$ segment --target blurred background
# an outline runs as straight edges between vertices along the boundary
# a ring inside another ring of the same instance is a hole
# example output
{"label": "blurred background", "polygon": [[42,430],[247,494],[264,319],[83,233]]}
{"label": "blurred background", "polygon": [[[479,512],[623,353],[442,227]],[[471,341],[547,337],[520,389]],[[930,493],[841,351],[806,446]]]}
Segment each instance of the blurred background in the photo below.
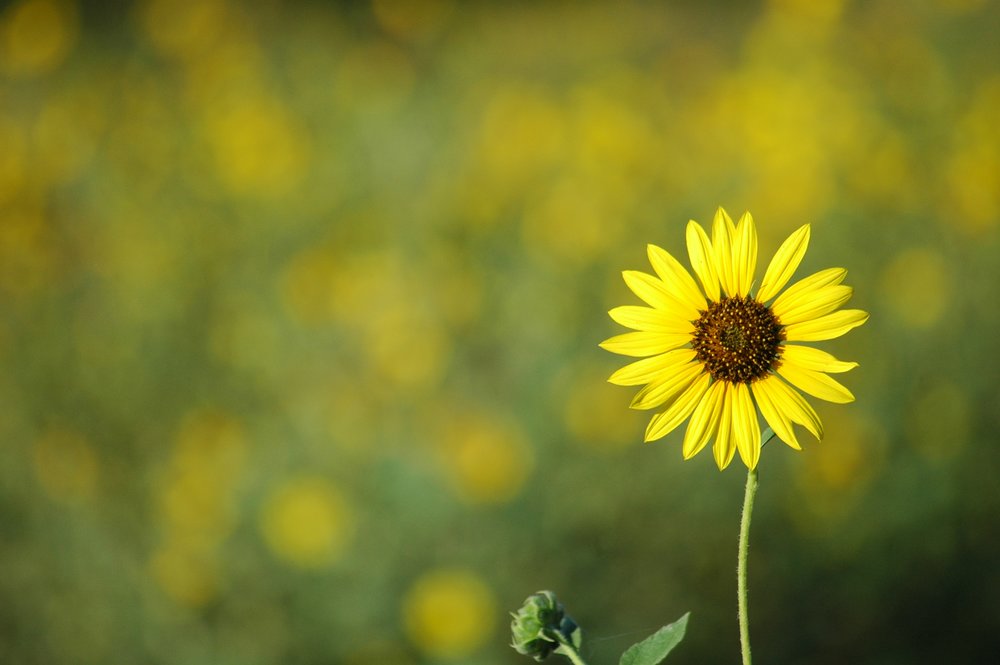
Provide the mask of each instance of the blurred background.
{"label": "blurred background", "polygon": [[735,555],[745,473],[738,461],[721,474],[708,453],[682,463],[679,432],[651,445],[640,443],[649,414],[627,409],[633,391],[605,383],[624,359],[599,350],[598,342],[621,331],[605,312],[635,301],[619,278],[622,269],[648,270],[644,245],[654,241],[685,260],[684,226],[690,217],[708,224],[716,207],[755,214],[764,264],[788,232],[810,221],[814,240],[798,274],[844,265],[869,324],[823,347],[862,365],[844,379],[859,399],[849,406],[817,404],[828,434],[798,453],[776,443],[765,448],[749,560],[753,653],[767,663],[991,663],[1000,649],[1000,416],[997,287],[1000,283],[1000,5],[986,0],[554,3],[375,0],[369,3],[19,0],[0,13],[0,663],[312,664],[527,663],[508,647],[508,612],[538,588],[554,588],[583,627],[589,663],[615,663],[624,648],[690,609],[689,631],[670,663],[737,663]]}

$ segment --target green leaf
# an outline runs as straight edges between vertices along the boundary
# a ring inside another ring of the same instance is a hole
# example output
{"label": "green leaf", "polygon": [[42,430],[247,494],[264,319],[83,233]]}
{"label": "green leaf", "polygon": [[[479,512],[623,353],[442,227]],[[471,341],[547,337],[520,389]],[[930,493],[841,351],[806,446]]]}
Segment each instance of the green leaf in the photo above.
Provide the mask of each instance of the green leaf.
{"label": "green leaf", "polygon": [[569,634],[570,641],[574,647],[578,650],[580,649],[582,642],[582,632],[580,628],[574,624],[573,624],[570,635]]}
{"label": "green leaf", "polygon": [[621,657],[619,665],[656,665],[665,659],[671,650],[684,639],[687,623],[690,613],[688,612],[675,622],[663,627],[646,639],[630,647]]}

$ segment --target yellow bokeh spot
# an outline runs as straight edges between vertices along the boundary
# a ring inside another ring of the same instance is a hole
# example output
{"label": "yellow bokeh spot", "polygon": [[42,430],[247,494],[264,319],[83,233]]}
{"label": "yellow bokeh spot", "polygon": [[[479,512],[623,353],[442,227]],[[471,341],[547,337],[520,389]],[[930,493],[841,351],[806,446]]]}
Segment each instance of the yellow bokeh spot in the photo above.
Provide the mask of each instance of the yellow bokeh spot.
{"label": "yellow bokeh spot", "polygon": [[235,472],[242,469],[246,453],[245,435],[241,423],[233,417],[223,412],[212,410],[196,411],[184,418],[177,435],[175,458],[176,464],[182,468],[204,468],[220,476],[233,476]]}
{"label": "yellow bokeh spot", "polygon": [[843,519],[851,513],[863,491],[877,472],[884,459],[886,444],[886,432],[877,424],[850,412],[838,412],[836,417],[824,417],[825,435],[822,441],[811,441],[801,452],[802,469],[796,478],[797,500],[792,503],[794,507],[793,515],[804,532],[823,532],[829,523]]}
{"label": "yellow bokeh spot", "polygon": [[27,151],[27,142],[25,138],[23,129],[12,120],[0,115],[0,146],[4,146],[0,153],[0,205],[14,198],[23,186],[26,179]]}
{"label": "yellow bokeh spot", "polygon": [[771,7],[794,16],[827,22],[833,22],[839,19],[843,11],[845,0],[771,0]]}
{"label": "yellow bokeh spot", "polygon": [[[451,342],[442,319],[429,305],[430,285],[424,284],[415,268],[405,264],[394,251],[338,256],[330,248],[308,248],[294,257],[282,275],[280,287],[285,305],[296,322],[313,326],[335,321],[357,336],[363,359],[374,377],[389,388],[420,393],[438,383],[451,349]],[[367,222],[373,218],[365,215],[358,218]]]}
{"label": "yellow bokeh spot", "polygon": [[449,415],[446,422],[442,425],[439,444],[442,462],[455,489],[461,498],[471,503],[501,503],[513,499],[524,485],[534,465],[534,456],[521,431],[511,422],[491,414],[459,411]]}
{"label": "yellow bokeh spot", "polygon": [[559,260],[583,263],[594,259],[619,237],[622,224],[612,220],[620,219],[619,215],[606,210],[601,196],[602,184],[584,179],[563,180],[546,189],[539,199],[528,204],[523,217],[523,236],[528,247],[532,250]]}
{"label": "yellow bokeh spot", "polygon": [[915,206],[919,198],[900,196],[904,192],[912,192],[916,186],[912,166],[914,159],[910,151],[911,147],[901,134],[886,126],[880,132],[865,157],[865,168],[853,170],[845,175],[851,185],[859,194],[883,205],[891,205],[897,210]]}
{"label": "yellow bokeh spot", "polygon": [[230,19],[228,8],[223,0],[151,0],[140,7],[138,17],[141,26],[152,45],[164,55],[179,57],[193,57],[215,45]]}
{"label": "yellow bokeh spot", "polygon": [[47,182],[57,184],[69,181],[76,177],[87,167],[96,151],[99,139],[105,123],[104,102],[95,91],[75,90],[63,98],[55,98],[43,107],[34,122],[32,134],[32,146],[34,166],[42,179]]}
{"label": "yellow bokeh spot", "polygon": [[916,328],[927,328],[938,322],[947,310],[952,293],[952,279],[949,268],[944,259],[935,251],[923,248],[911,248],[898,253],[883,270],[881,277],[882,296],[886,307],[906,326]]}
{"label": "yellow bokeh spot", "polygon": [[380,308],[372,312],[368,321],[368,329],[363,336],[365,354],[377,376],[395,388],[412,391],[420,391],[438,384],[451,348],[450,341],[438,321],[431,317],[418,301],[401,300],[383,303]]}
{"label": "yellow bokeh spot", "polygon": [[36,76],[50,72],[64,61],[76,42],[78,30],[78,18],[74,7],[71,3],[58,0],[25,0],[9,6],[0,17],[0,67],[9,74],[17,76]]}
{"label": "yellow bokeh spot", "polygon": [[59,260],[56,250],[56,244],[50,223],[41,209],[34,206],[6,208],[0,228],[0,288],[9,295],[20,296],[30,296],[51,282],[55,276]]}
{"label": "yellow bokeh spot", "polygon": [[380,26],[388,33],[405,40],[419,42],[430,38],[439,30],[454,8],[452,0],[372,0],[373,13]]}
{"label": "yellow bokeh spot", "polygon": [[193,411],[184,418],[175,437],[173,453],[159,488],[159,496],[165,531],[165,541],[152,555],[148,564],[150,573],[157,584],[172,600],[183,606],[200,607],[215,598],[219,591],[220,577],[218,548],[236,524],[236,487],[242,475],[246,454],[245,436],[241,423],[230,415],[213,409]]}
{"label": "yellow bokeh spot", "polygon": [[[760,202],[757,207],[769,210],[771,216],[787,218],[807,218],[825,205],[832,195],[833,185],[830,164],[835,151],[844,148],[831,134],[847,121],[850,115],[837,101],[831,91],[808,80],[790,75],[769,66],[748,70],[731,90],[725,91],[718,100],[730,122],[741,129],[741,156],[746,162],[749,189],[741,199]],[[733,98],[741,100],[735,108],[732,103]],[[836,118],[836,124],[828,122],[831,117]],[[831,113],[831,108],[838,108],[838,113]]]}
{"label": "yellow bokeh spot", "polygon": [[981,84],[973,96],[969,110],[959,120],[953,133],[956,145],[950,160],[945,161],[945,175],[949,188],[942,217],[955,226],[970,232],[979,232],[994,228],[1000,221],[1000,130],[996,122],[996,110],[1000,104],[1000,77],[992,77]]}
{"label": "yellow bokeh spot", "polygon": [[118,116],[114,124],[109,128],[106,146],[106,159],[119,170],[129,174],[130,189],[135,192],[135,198],[144,201],[152,200],[177,166],[177,155],[183,151],[173,138],[178,127],[169,107],[171,103],[170,94],[152,74],[147,74],[126,77],[116,101]]}
{"label": "yellow bokeh spot", "polygon": [[458,659],[467,657],[486,642],[493,633],[498,614],[494,595],[487,585],[474,573],[460,569],[438,569],[425,574],[414,583],[403,599],[403,620],[408,636],[419,649],[431,658]]}
{"label": "yellow bokeh spot", "polygon": [[971,409],[968,398],[958,386],[949,381],[942,381],[934,385],[922,390],[907,410],[905,425],[908,443],[915,447],[925,457],[932,460],[942,460],[952,457],[964,448],[969,436],[970,429]]}
{"label": "yellow bokeh spot", "polygon": [[991,150],[988,146],[981,144],[972,144],[955,153],[947,163],[946,176],[950,189],[950,206],[947,219],[956,226],[971,231],[979,231],[994,227],[1000,220],[1000,150]]}
{"label": "yellow bokeh spot", "polygon": [[332,564],[342,556],[350,543],[354,529],[354,516],[348,501],[336,487],[320,477],[299,477],[286,482],[267,497],[261,512],[260,525],[266,543],[277,556],[289,563],[304,568],[321,568]]}
{"label": "yellow bokeh spot", "polygon": [[233,366],[256,373],[260,376],[271,376],[280,371],[280,360],[285,344],[278,326],[279,320],[266,310],[255,295],[244,295],[224,305],[225,315],[217,318],[210,332],[209,346],[215,357]]}
{"label": "yellow bokeh spot", "polygon": [[214,549],[202,547],[194,543],[178,540],[165,543],[156,551],[148,562],[148,570],[158,587],[172,600],[179,605],[195,608],[203,606],[216,597],[219,591],[219,563]]}
{"label": "yellow bokeh spot", "polygon": [[409,55],[402,49],[390,42],[378,40],[359,44],[345,54],[340,64],[335,78],[334,91],[345,108],[392,111],[400,106],[410,95],[416,83],[416,73]]}
{"label": "yellow bokeh spot", "polygon": [[601,452],[612,452],[625,450],[630,444],[641,441],[641,432],[632,412],[622,406],[620,392],[605,381],[607,377],[586,373],[582,377],[569,382],[568,393],[565,397],[564,417],[566,428],[573,442]]}
{"label": "yellow bokeh spot", "polygon": [[[402,259],[395,250],[383,250],[339,256],[335,259],[331,254],[323,254],[315,250],[308,250],[296,258],[288,274],[301,263],[299,279],[312,276],[323,281],[323,288],[326,292],[326,304],[336,320],[343,325],[353,329],[363,329],[369,322],[368,311],[381,308],[384,303],[404,299],[403,291],[413,284],[416,272],[404,264]],[[378,213],[365,213],[351,219],[352,223],[380,228],[384,221]],[[323,295],[318,288],[307,297],[319,299]],[[320,303],[315,303],[313,307],[319,308]],[[286,293],[286,297],[291,298],[291,294]],[[372,303],[380,303],[377,308]]]}
{"label": "yellow bokeh spot", "polygon": [[234,524],[233,508],[229,489],[224,481],[220,482],[219,474],[211,469],[199,466],[180,471],[162,491],[162,505],[168,525],[181,531],[203,533],[208,539],[218,542],[226,537]]}
{"label": "yellow bokeh spot", "polygon": [[93,495],[98,481],[98,459],[92,446],[82,435],[75,431],[64,429],[51,429],[46,431],[35,441],[32,452],[35,469],[39,482],[48,495],[52,498],[69,501],[89,498]]}
{"label": "yellow bokeh spot", "polygon": [[307,138],[289,111],[278,100],[249,95],[206,117],[205,129],[220,179],[234,194],[259,198],[269,198],[286,194],[301,182],[308,165],[309,157]]}
{"label": "yellow bokeh spot", "polygon": [[564,155],[566,139],[566,120],[561,109],[543,94],[529,89],[507,88],[498,91],[491,96],[483,114],[476,154],[488,174],[500,184],[519,183],[528,181],[553,164]]}
{"label": "yellow bokeh spot", "polygon": [[859,481],[867,470],[867,454],[862,426],[850,416],[842,416],[830,424],[836,435],[828,433],[823,440],[810,447],[809,454],[801,480],[803,486],[834,491],[842,491]]}
{"label": "yellow bokeh spot", "polygon": [[285,270],[281,285],[284,304],[298,323],[309,325],[315,325],[327,322],[333,314],[334,307],[331,301],[339,272],[339,268],[336,256],[330,249],[311,247],[295,256]]}
{"label": "yellow bokeh spot", "polygon": [[658,147],[644,117],[628,104],[616,99],[612,92],[596,88],[586,88],[580,91],[573,109],[575,122],[574,147],[576,151],[575,164],[604,179],[613,174],[619,178],[634,176],[650,161]]}
{"label": "yellow bokeh spot", "polygon": [[198,537],[207,542],[219,543],[230,533],[235,523],[235,489],[244,467],[246,445],[242,425],[226,413],[208,410],[192,413],[185,418],[177,434],[173,456],[160,491],[162,509],[168,526],[175,532]]}

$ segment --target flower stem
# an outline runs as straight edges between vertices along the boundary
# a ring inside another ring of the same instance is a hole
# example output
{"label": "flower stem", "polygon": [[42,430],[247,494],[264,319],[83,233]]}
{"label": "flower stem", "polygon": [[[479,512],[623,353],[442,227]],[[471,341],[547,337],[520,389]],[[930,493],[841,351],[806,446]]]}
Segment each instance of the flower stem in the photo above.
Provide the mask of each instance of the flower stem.
{"label": "flower stem", "polygon": [[747,603],[747,582],[746,573],[747,565],[749,529],[754,499],[758,483],[756,468],[748,472],[740,530],[737,574],[738,580],[738,614],[742,659],[743,665],[751,665]]}
{"label": "flower stem", "polygon": [[575,665],[587,665],[570,640],[560,632],[556,632],[555,635],[560,645],[556,652],[564,655]]}
{"label": "flower stem", "polygon": [[[749,548],[749,531],[754,500],[758,485],[758,476],[756,468],[748,471],[740,528],[737,571],[738,593],[738,615],[742,660],[743,665],[751,665],[751,654],[749,638],[748,599],[747,588],[747,563]],[[767,428],[762,435],[762,446],[776,435],[771,428]]]}

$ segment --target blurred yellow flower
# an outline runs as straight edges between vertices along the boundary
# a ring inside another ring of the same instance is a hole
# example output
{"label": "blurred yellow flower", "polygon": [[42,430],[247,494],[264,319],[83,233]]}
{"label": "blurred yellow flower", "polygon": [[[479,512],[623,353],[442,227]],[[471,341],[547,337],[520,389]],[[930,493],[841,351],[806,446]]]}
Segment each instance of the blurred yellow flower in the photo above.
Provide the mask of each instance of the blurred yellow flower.
{"label": "blurred yellow flower", "polygon": [[[832,526],[847,524],[863,510],[874,479],[880,478],[886,464],[887,432],[878,421],[868,419],[854,411],[841,410],[826,423],[828,436],[833,445],[818,445],[802,458],[793,483],[786,488],[788,493],[783,502],[786,513],[794,526],[801,534],[822,539],[830,538]],[[849,538],[838,539],[831,554],[836,556],[836,551],[850,553],[858,548],[858,541],[853,538],[858,529],[847,529],[853,533]]]}
{"label": "blurred yellow flower", "polygon": [[650,306],[621,306],[608,312],[615,321],[636,331],[608,339],[600,346],[621,355],[646,357],[615,372],[608,381],[627,386],[646,384],[633,399],[632,408],[648,409],[669,405],[649,421],[644,440],[660,439],[690,417],[682,448],[684,459],[692,458],[715,436],[713,451],[719,469],[727,467],[737,450],[750,470],[758,463],[762,443],[757,408],[778,437],[794,449],[800,449],[792,424],[801,424],[819,439],[823,436],[821,419],[795,388],[825,400],[840,403],[854,401],[851,392],[828,375],[856,368],[857,363],[840,361],[817,348],[786,343],[833,339],[866,322],[868,314],[860,310],[837,310],[852,296],[853,288],[841,285],[847,270],[833,267],[813,274],[782,290],[795,272],[808,246],[811,228],[806,224],[791,234],[775,254],[755,295],[751,295],[757,259],[757,234],[751,215],[745,212],[736,225],[721,207],[715,214],[711,240],[698,222],[690,221],[687,228],[687,252],[704,294],[688,271],[669,252],[650,244],[647,252],[658,277],[635,271],[624,271],[625,283]]}
{"label": "blurred yellow flower", "polygon": [[150,0],[139,6],[137,13],[139,24],[154,47],[164,55],[195,58],[216,43],[230,21],[234,19],[224,0],[201,0],[185,2],[178,2],[174,0]]}
{"label": "blurred yellow flower", "polygon": [[951,459],[964,450],[970,441],[975,407],[966,393],[957,383],[946,379],[937,379],[930,385],[921,384],[921,390],[907,407],[905,418],[905,440],[927,459],[937,463]]}
{"label": "blurred yellow flower", "polygon": [[93,448],[82,435],[74,431],[60,428],[45,431],[35,442],[33,449],[33,459],[38,480],[48,495],[53,498],[67,501],[86,499],[93,495],[97,483],[98,471],[98,460]]}
{"label": "blurred yellow flower", "polygon": [[459,497],[470,503],[502,503],[513,499],[524,485],[534,465],[534,455],[523,434],[514,423],[491,414],[479,413],[455,414],[451,413],[444,424],[439,442],[442,462]]}
{"label": "blurred yellow flower", "polygon": [[19,124],[0,114],[0,143],[4,148],[0,153],[0,204],[5,203],[14,197],[22,187],[26,179],[27,171],[27,143],[22,129]]}
{"label": "blurred yellow flower", "polygon": [[150,575],[167,596],[180,605],[198,608],[216,598],[221,583],[219,562],[220,548],[235,526],[237,519],[236,486],[245,466],[246,442],[241,423],[230,415],[216,410],[195,410],[185,416],[176,434],[172,456],[158,488],[160,505],[159,525],[164,534],[164,540],[152,554],[147,564]]}
{"label": "blurred yellow flower", "polygon": [[490,186],[502,189],[506,186],[522,185],[537,177],[564,157],[567,143],[566,119],[563,110],[543,92],[521,87],[504,87],[492,92],[484,110],[478,139],[474,144],[473,153],[490,178]]}
{"label": "blurred yellow flower", "polygon": [[432,658],[449,659],[460,659],[468,656],[487,641],[494,629],[498,613],[495,599],[489,587],[474,573],[460,569],[438,569],[425,574],[414,583],[403,600],[403,619],[408,636],[419,649]]}
{"label": "blurred yellow flower", "polygon": [[63,62],[76,42],[78,30],[78,20],[74,6],[68,2],[57,0],[28,0],[10,5],[0,17],[0,69],[14,75],[35,76],[47,73]]}
{"label": "blurred yellow flower", "polygon": [[952,280],[949,266],[937,251],[927,248],[908,248],[899,252],[888,261],[882,272],[881,286],[884,303],[900,322],[911,328],[928,328],[941,321],[952,301]]}
{"label": "blurred yellow flower", "polygon": [[196,539],[175,538],[161,545],[154,553],[148,563],[149,574],[164,593],[177,604],[189,607],[201,607],[216,597],[219,591],[220,582],[218,554],[214,546],[200,542]]}
{"label": "blurred yellow flower", "polygon": [[597,382],[591,379],[599,372],[596,368],[588,367],[582,371],[574,371],[571,376],[559,381],[557,385],[565,403],[563,414],[565,426],[572,442],[601,453],[622,453],[631,442],[631,437],[627,434],[626,423],[629,414],[616,405],[610,393],[616,389],[604,383]]}
{"label": "blurred yellow flower", "polygon": [[346,499],[337,488],[323,478],[317,477],[301,477],[290,480],[275,490],[266,500],[262,510],[260,526],[267,544],[278,557],[294,565],[304,568],[321,568],[334,562],[343,554],[352,536],[354,525],[353,513]]}
{"label": "blurred yellow flower", "polygon": [[206,118],[204,130],[215,159],[215,164],[222,183],[234,194],[258,198],[279,197],[287,194],[301,182],[309,164],[309,139],[292,112],[277,99],[262,95],[249,94],[242,96],[224,109],[216,109]]}
{"label": "blurred yellow flower", "polygon": [[437,33],[454,9],[454,2],[450,0],[372,0],[372,11],[380,27],[394,36],[407,41],[419,42],[426,41]]}

